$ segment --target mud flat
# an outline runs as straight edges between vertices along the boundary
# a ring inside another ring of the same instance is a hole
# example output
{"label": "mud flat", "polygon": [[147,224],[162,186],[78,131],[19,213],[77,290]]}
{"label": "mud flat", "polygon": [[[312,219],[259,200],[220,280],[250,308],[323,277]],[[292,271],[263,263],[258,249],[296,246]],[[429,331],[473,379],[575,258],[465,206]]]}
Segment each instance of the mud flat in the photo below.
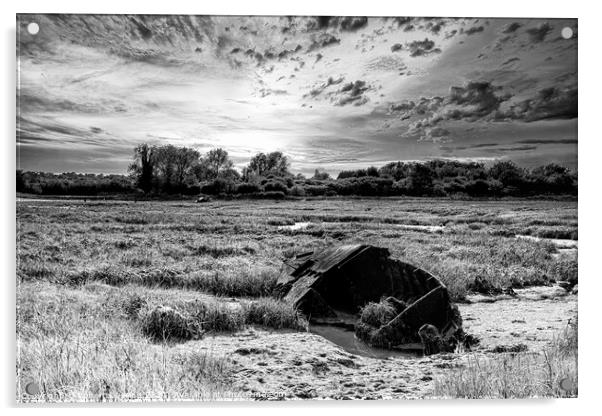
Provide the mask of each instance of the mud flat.
{"label": "mud flat", "polygon": [[432,380],[438,373],[461,365],[471,355],[488,356],[492,347],[525,344],[530,352],[538,352],[565,328],[568,322],[577,313],[577,295],[563,294],[558,287],[523,289],[516,298],[502,298],[489,302],[477,302],[459,305],[466,331],[480,338],[481,344],[471,353],[439,354],[427,357],[405,352],[394,352],[368,348],[343,329],[321,328],[322,333],[275,331],[251,329],[232,335],[208,337],[202,340],[187,343],[186,347],[228,357],[234,367],[233,387],[250,396],[286,399],[407,399],[429,397],[432,391]]}

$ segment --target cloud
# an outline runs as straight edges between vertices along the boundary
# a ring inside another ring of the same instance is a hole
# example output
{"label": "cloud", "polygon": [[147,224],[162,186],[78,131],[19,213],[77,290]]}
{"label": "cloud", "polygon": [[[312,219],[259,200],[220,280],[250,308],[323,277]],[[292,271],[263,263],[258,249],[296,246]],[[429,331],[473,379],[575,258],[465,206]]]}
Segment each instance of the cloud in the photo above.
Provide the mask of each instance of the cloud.
{"label": "cloud", "polygon": [[517,22],[513,22],[507,25],[502,29],[502,33],[503,33],[507,34],[516,32],[521,26],[523,25]]}
{"label": "cloud", "polygon": [[339,98],[335,101],[335,105],[340,106],[344,106],[352,103],[357,106],[365,104],[369,99],[363,94],[370,89],[366,82],[361,80],[357,80],[357,81],[346,84],[338,91]]}
{"label": "cloud", "polygon": [[497,92],[502,88],[494,86],[488,82],[470,82],[463,87],[451,87],[449,96],[447,100],[447,107],[445,112],[446,118],[455,120],[466,119],[473,121],[486,116],[497,110],[502,102],[509,99],[511,97],[498,95]]}
{"label": "cloud", "polygon": [[463,31],[463,33],[470,36],[471,35],[485,31],[483,26],[476,26],[470,28],[465,31]]}
{"label": "cloud", "polygon": [[512,57],[503,62],[501,66],[507,65],[513,62],[520,61],[520,58],[516,57]]}
{"label": "cloud", "polygon": [[443,121],[465,121],[472,122],[483,119],[495,113],[499,108],[501,103],[509,99],[510,95],[502,95],[497,93],[502,89],[487,82],[476,82],[472,81],[461,87],[454,86],[450,88],[449,93],[446,97],[437,96],[429,98],[423,97],[416,102],[407,100],[398,103],[394,103],[389,106],[389,114],[397,116],[401,120],[413,119],[409,125],[404,137],[417,137],[422,141],[430,140],[440,142],[450,135],[449,131],[438,126]]}
{"label": "cloud", "polygon": [[343,82],[344,78],[343,76],[337,78],[329,77],[326,82],[324,82],[313,88],[309,91],[309,93],[304,95],[304,97],[316,97],[322,93],[325,89],[333,85],[337,85]]}
{"label": "cloud", "polygon": [[324,48],[324,47],[340,43],[340,39],[331,34],[325,33],[320,33],[320,34],[312,38],[312,42],[308,48],[308,52],[315,51],[313,50]]}
{"label": "cloud", "polygon": [[429,19],[424,28],[426,31],[431,33],[435,35],[438,35],[443,27],[445,26],[446,22],[443,20],[433,21]]}
{"label": "cloud", "polygon": [[522,120],[528,122],[551,119],[568,119],[577,118],[578,114],[578,92],[576,87],[569,87],[561,89],[556,87],[549,87],[539,91],[536,97],[520,101],[511,105],[509,109],[496,113],[496,119],[505,120]]}
{"label": "cloud", "polygon": [[396,24],[397,22],[398,27],[400,27],[411,22],[414,18],[412,17],[394,17],[393,20]]}
{"label": "cloud", "polygon": [[514,143],[525,144],[575,144],[577,143],[577,139],[561,139],[557,140],[547,139],[528,139],[524,140],[521,140]]}
{"label": "cloud", "polygon": [[343,17],[340,22],[340,27],[342,31],[355,31],[366,26],[368,22],[368,17]]}
{"label": "cloud", "polygon": [[426,38],[422,41],[414,41],[406,45],[410,52],[410,56],[414,57],[423,56],[433,53],[439,53],[442,51],[438,48],[434,48],[435,42]]}
{"label": "cloud", "polygon": [[458,30],[454,29],[449,32],[446,32],[445,37],[445,39],[449,39],[456,35],[458,32]]}
{"label": "cloud", "polygon": [[287,95],[288,91],[281,89],[280,89],[261,88],[259,91],[260,96],[263,98],[270,95]]}
{"label": "cloud", "polygon": [[[39,19],[42,33],[28,39],[24,24],[33,17],[20,17],[18,41],[28,45],[28,51],[18,50],[21,73],[21,114],[42,126],[22,123],[19,135],[23,147],[40,147],[67,147],[80,143],[82,147],[95,140],[111,150],[110,136],[127,144],[145,140],[148,132],[164,138],[156,140],[184,145],[202,140],[227,147],[244,159],[242,148],[266,151],[304,141],[320,132],[326,143],[340,136],[356,138],[367,153],[378,151],[420,159],[432,154],[432,143],[409,143],[398,138],[411,128],[418,139],[444,142],[452,138],[459,144],[476,139],[478,133],[492,141],[513,140],[533,138],[573,138],[571,131],[547,134],[557,125],[574,125],[575,121],[525,124],[527,120],[560,115],[561,98],[540,97],[537,91],[552,85],[562,91],[565,86],[576,85],[575,42],[549,43],[556,34],[548,34],[541,48],[530,47],[525,29],[537,26],[545,20],[493,20],[489,27],[484,20],[410,17],[395,18],[230,16],[48,15]],[[497,55],[490,51],[506,24],[516,21],[525,26],[516,29]],[[458,37],[461,26],[465,34],[483,25],[482,36]],[[461,82],[470,80],[493,83],[481,90]],[[558,153],[571,145],[539,145]],[[341,122],[347,116],[366,116],[365,121]],[[559,23],[548,20],[553,26],[575,25],[575,21]],[[497,112],[509,122],[494,123]],[[475,61],[476,54],[486,51],[487,58]],[[449,53],[438,55],[439,48],[449,48]],[[535,146],[539,143],[519,143],[515,146]],[[555,56],[551,63],[542,61],[548,56]],[[515,97],[506,99],[507,90]],[[231,121],[223,115],[235,115]]]}
{"label": "cloud", "polygon": [[372,71],[404,71],[408,68],[401,57],[384,55],[386,56],[380,56],[368,62],[365,66],[366,69]]}
{"label": "cloud", "polygon": [[535,43],[542,42],[550,31],[553,29],[546,21],[536,27],[530,28],[526,30],[526,33],[529,34],[530,40]]}

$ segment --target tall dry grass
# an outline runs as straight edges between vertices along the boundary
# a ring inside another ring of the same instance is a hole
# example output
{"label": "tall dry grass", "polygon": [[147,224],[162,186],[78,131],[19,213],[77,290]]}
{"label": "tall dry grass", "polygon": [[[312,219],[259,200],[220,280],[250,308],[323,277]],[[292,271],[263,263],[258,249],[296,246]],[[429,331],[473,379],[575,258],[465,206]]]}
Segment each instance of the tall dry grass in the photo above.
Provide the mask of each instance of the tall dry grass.
{"label": "tall dry grass", "polygon": [[[45,287],[28,287],[18,292],[17,329],[17,401],[65,402],[70,401],[207,400],[231,397],[237,393],[230,384],[232,365],[228,357],[201,352],[184,344],[157,343],[143,335],[139,321],[120,313],[115,303],[103,302],[103,298],[93,293],[82,291],[66,291]],[[25,387],[32,382],[39,386],[40,394],[30,395],[25,392]]]}
{"label": "tall dry grass", "polygon": [[503,353],[496,356],[469,355],[466,364],[457,369],[452,369],[435,379],[433,397],[480,399],[485,398],[522,398],[545,397],[578,397],[578,327],[576,319],[569,323],[563,333],[556,337],[549,347],[540,352]]}

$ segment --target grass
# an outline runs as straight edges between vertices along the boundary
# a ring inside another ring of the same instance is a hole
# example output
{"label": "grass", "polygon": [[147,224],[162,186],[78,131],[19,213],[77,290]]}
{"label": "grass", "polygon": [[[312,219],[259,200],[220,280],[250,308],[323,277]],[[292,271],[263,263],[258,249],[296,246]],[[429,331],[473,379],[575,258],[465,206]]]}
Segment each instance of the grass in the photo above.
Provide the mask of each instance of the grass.
{"label": "grass", "polygon": [[371,302],[369,303],[361,309],[360,318],[360,322],[367,325],[378,328],[390,322],[398,313],[395,307],[385,300],[378,302]]}
{"label": "grass", "polygon": [[[556,249],[550,243],[516,239],[514,234],[528,234],[543,237],[577,237],[577,204],[570,201],[458,201],[427,199],[340,199],[296,201],[214,201],[201,205],[190,202],[141,202],[23,201],[17,203],[17,330],[19,350],[17,368],[19,382],[34,380],[43,386],[43,400],[115,400],[119,398],[207,398],[229,393],[228,375],[232,365],[227,358],[200,354],[189,348],[196,338],[213,334],[228,334],[250,326],[261,326],[272,329],[304,330],[306,324],[291,306],[271,298],[283,260],[291,255],[334,244],[371,244],[389,248],[393,256],[427,269],[442,279],[454,300],[462,300],[477,276],[500,288],[543,284],[556,280],[577,280],[577,260],[554,256]],[[398,225],[434,225],[446,227],[439,233],[402,228]],[[290,231],[277,227],[305,221],[312,223],[306,229]],[[172,308],[171,320],[151,312],[160,305]]]}
{"label": "grass", "polygon": [[[17,330],[18,334],[17,375],[17,399],[24,401],[92,401],[214,399],[233,394],[229,381],[233,363],[226,357],[202,353],[180,344],[155,343],[144,335],[140,329],[140,322],[121,313],[122,299],[115,299],[115,292],[109,289],[102,291],[97,288],[89,291],[68,289],[45,284],[18,291]],[[38,396],[30,396],[24,393],[25,385],[34,381],[42,390]]]}
{"label": "grass", "polygon": [[443,375],[435,379],[433,397],[478,399],[487,398],[520,398],[543,397],[578,397],[578,382],[577,378],[578,360],[577,336],[578,331],[577,319],[567,325],[565,331],[556,338],[549,347],[540,352],[530,353],[504,353],[491,357],[484,357],[477,355],[470,355],[466,364],[458,369],[450,370]]}
{"label": "grass", "polygon": [[258,326],[273,329],[287,329],[302,330],[306,328],[306,324],[303,318],[291,305],[279,300],[268,298],[241,303],[232,303],[215,300],[195,300],[191,302],[181,302],[175,307],[160,305],[153,307],[141,312],[142,330],[152,341],[172,341],[198,339],[205,333],[235,332],[250,326]]}
{"label": "grass", "polygon": [[[279,272],[275,269],[268,267],[246,268],[241,270],[215,271],[200,271],[190,272],[182,269],[166,267],[158,268],[131,268],[111,264],[99,266],[95,268],[79,270],[65,273],[59,278],[58,282],[68,285],[76,286],[96,281],[115,286],[123,286],[132,283],[148,287],[169,288],[178,288],[201,291],[220,296],[258,297],[270,295],[275,287]],[[39,276],[40,272],[36,270],[33,277]],[[44,271],[43,276],[51,275],[51,273]],[[33,276],[28,270],[28,279]]]}

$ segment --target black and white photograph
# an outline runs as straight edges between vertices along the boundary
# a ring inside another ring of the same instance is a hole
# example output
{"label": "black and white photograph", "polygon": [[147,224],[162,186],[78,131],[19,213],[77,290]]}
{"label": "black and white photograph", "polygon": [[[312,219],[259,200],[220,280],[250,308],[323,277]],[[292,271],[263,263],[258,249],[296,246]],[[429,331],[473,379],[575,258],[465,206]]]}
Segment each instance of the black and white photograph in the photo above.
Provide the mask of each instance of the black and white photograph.
{"label": "black and white photograph", "polygon": [[578,398],[578,20],[568,4],[566,17],[521,17],[520,10],[509,10],[507,17],[463,17],[391,15],[351,16],[341,7],[339,15],[95,14],[16,14],[16,400],[17,404],[264,401]]}

